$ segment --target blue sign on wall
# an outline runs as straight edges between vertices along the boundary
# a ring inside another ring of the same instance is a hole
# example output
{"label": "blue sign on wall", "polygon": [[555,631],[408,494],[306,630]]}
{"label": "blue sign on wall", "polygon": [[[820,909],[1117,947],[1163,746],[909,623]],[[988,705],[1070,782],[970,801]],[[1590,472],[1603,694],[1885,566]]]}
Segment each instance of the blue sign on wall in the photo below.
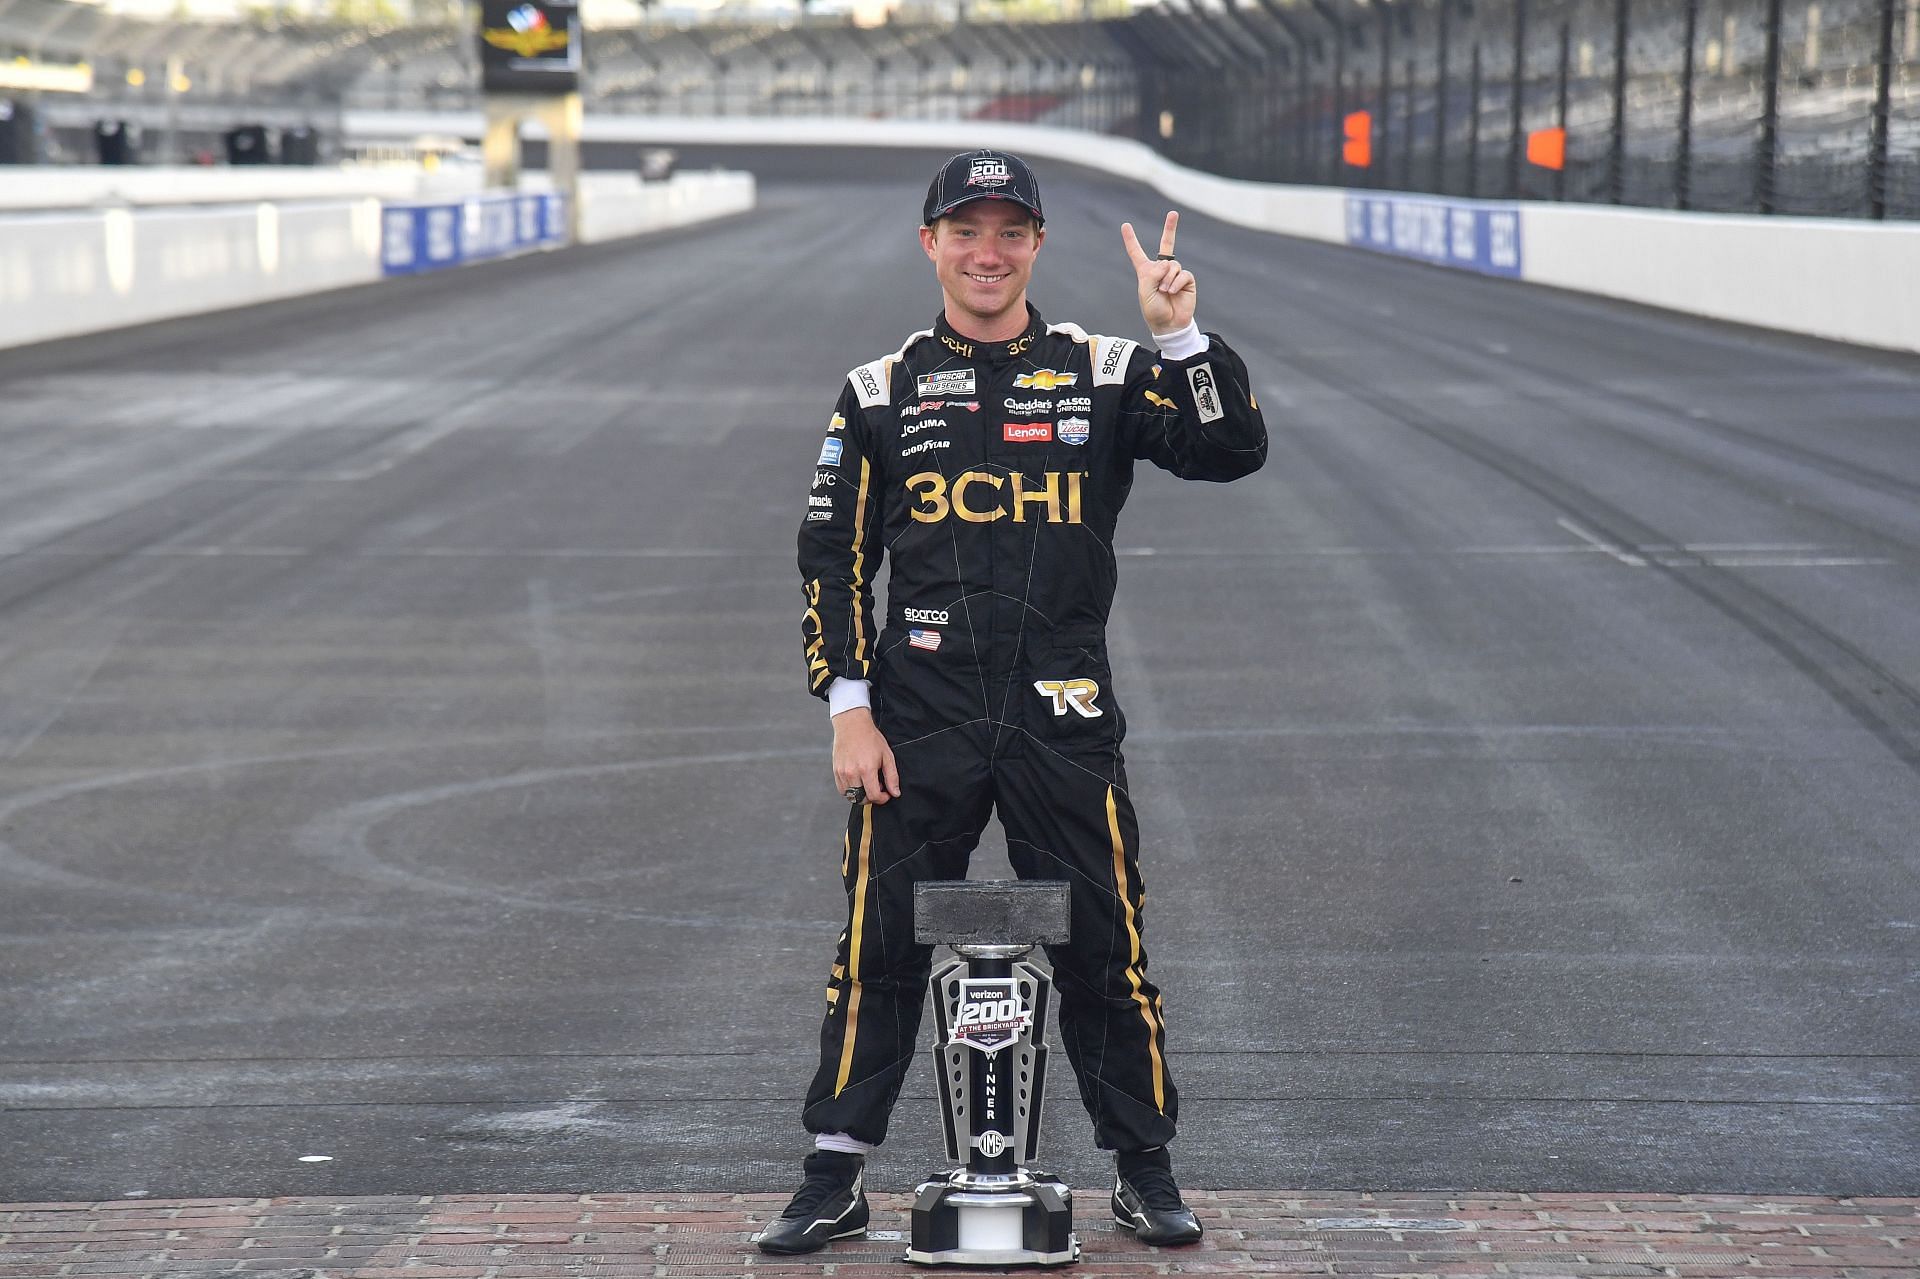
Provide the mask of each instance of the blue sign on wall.
{"label": "blue sign on wall", "polygon": [[1445,266],[1515,278],[1522,275],[1523,261],[1520,212],[1517,206],[1424,197],[1364,195],[1349,192],[1346,202],[1346,243]]}
{"label": "blue sign on wall", "polygon": [[564,197],[554,193],[478,196],[453,202],[384,205],[382,215],[382,268],[385,275],[414,274],[566,243]]}

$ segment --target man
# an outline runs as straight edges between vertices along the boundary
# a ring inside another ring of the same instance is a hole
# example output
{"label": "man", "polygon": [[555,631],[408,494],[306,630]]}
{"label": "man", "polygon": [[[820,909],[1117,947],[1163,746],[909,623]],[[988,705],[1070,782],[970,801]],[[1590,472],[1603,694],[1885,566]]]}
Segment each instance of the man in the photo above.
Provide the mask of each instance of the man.
{"label": "man", "polygon": [[[1115,1219],[1149,1244],[1193,1243],[1202,1232],[1172,1178],[1166,1146],[1174,1135],[1178,1096],[1166,1069],[1161,998],[1147,975],[1136,828],[1120,751],[1124,729],[1103,640],[1117,572],[1111,542],[1139,458],[1189,479],[1231,481],[1261,466],[1268,440],[1240,358],[1194,323],[1196,284],[1173,255],[1178,214],[1168,214],[1156,258],[1120,228],[1157,355],[1132,341],[1044,323],[1026,295],[1045,232],[1038,182],[1018,157],[986,150],[953,156],[932,180],[919,237],[944,294],[941,315],[894,354],[852,370],[827,428],[799,538],[809,689],[831,703],[834,779],[853,805],[842,855],[850,912],[830,975],[820,1061],[802,1116],[816,1142],[800,1192],[755,1240],[768,1253],[803,1253],[865,1230],[864,1156],[885,1139],[889,1113],[921,1049],[916,1039],[932,954],[913,942],[912,891],[917,880],[960,879],[991,811],[999,812],[1016,874],[1071,883],[1071,943],[1047,948],[1059,998],[1061,1038],[1101,1148],[1116,1151]],[[892,558],[885,623],[876,627],[871,583],[884,553]]]}

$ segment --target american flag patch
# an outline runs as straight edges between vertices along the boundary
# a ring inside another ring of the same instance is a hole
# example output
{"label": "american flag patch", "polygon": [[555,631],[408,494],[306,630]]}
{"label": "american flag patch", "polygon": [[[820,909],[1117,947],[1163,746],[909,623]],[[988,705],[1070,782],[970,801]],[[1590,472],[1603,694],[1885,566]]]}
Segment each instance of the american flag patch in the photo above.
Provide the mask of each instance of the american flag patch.
{"label": "american flag patch", "polygon": [[940,647],[941,639],[941,633],[937,631],[916,628],[910,630],[908,637],[910,645],[931,651],[935,651]]}

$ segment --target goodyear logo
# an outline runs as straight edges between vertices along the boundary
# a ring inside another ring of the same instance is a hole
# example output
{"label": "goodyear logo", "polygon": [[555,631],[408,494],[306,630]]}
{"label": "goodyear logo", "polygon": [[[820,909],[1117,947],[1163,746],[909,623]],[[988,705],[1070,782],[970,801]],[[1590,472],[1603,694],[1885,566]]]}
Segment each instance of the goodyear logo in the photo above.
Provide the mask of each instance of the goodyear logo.
{"label": "goodyear logo", "polygon": [[1048,391],[1058,388],[1074,386],[1077,382],[1078,373],[1064,373],[1049,369],[1037,369],[1030,373],[1017,375],[1014,381],[1015,388]]}

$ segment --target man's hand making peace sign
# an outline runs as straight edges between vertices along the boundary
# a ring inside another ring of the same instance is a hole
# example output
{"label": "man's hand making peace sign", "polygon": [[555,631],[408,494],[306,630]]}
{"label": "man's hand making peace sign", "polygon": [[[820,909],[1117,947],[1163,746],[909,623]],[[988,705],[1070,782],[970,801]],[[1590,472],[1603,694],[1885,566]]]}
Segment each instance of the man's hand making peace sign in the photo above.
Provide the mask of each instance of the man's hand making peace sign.
{"label": "man's hand making peace sign", "polygon": [[1194,319],[1197,293],[1194,275],[1183,269],[1173,254],[1179,214],[1171,210],[1166,217],[1157,258],[1150,258],[1139,243],[1131,223],[1123,223],[1121,229],[1123,243],[1136,271],[1139,303],[1142,315],[1151,334],[1167,334],[1186,328]]}

